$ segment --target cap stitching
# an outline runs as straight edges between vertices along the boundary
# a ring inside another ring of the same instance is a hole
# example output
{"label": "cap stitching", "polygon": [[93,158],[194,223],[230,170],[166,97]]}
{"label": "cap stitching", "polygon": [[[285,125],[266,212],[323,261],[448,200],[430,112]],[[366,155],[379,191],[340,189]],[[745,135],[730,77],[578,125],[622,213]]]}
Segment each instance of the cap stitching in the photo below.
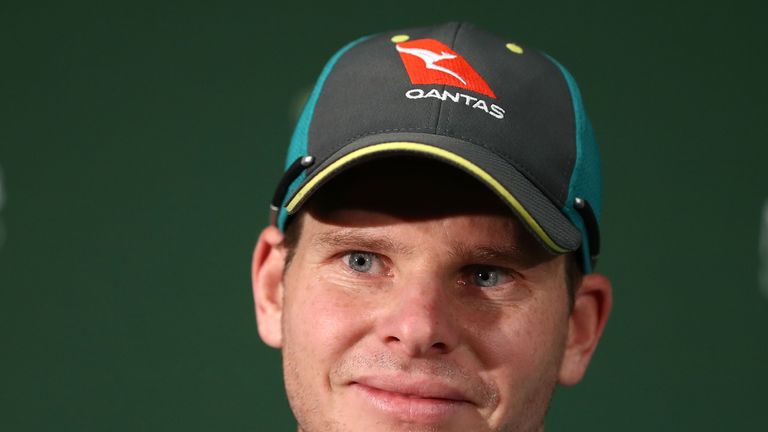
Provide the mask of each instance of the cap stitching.
{"label": "cap stitching", "polygon": [[341,145],[334,150],[331,154],[335,154],[339,150],[352,142],[364,137],[381,133],[390,132],[412,132],[417,131],[426,132],[430,132],[434,130],[434,128],[424,127],[417,128],[394,128],[384,129],[362,133],[355,136],[347,140]]}

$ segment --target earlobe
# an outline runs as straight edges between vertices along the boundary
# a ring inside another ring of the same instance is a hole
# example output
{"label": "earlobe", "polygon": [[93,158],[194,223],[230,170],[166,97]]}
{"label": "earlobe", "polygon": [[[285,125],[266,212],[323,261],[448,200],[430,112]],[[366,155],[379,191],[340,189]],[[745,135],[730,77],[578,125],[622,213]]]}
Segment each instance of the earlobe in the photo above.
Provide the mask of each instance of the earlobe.
{"label": "earlobe", "polygon": [[582,379],[594,351],[601,336],[612,307],[612,287],[608,278],[600,274],[593,273],[584,276],[575,295],[573,310],[569,319],[569,325],[567,341],[559,376],[559,382],[564,385],[574,385]]}
{"label": "earlobe", "polygon": [[282,331],[281,327],[283,288],[282,282],[285,254],[282,244],[283,235],[275,226],[269,226],[262,231],[255,248],[252,261],[252,285],[258,329],[261,338],[267,345],[279,349],[282,345]]}

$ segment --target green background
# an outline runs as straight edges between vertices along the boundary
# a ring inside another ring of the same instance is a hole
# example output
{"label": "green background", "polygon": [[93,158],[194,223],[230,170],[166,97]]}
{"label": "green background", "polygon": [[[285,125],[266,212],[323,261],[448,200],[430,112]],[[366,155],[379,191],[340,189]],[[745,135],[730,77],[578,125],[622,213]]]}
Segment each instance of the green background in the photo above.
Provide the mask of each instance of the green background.
{"label": "green background", "polygon": [[359,2],[204,3],[0,2],[0,155],[6,204],[0,213],[4,234],[0,254],[0,431],[282,431],[295,427],[282,390],[279,353],[262,345],[256,334],[249,277],[249,258],[257,234],[266,221],[268,201],[281,171],[282,159],[298,107],[328,57],[348,40],[374,32],[457,19],[466,20],[548,52],[568,67],[579,82],[603,152],[605,178],[604,249],[600,269],[615,282],[615,310],[586,379],[578,386],[558,391],[548,419],[548,430],[638,431],[657,430],[765,430],[768,404],[768,282],[762,289],[757,281],[761,266],[768,272],[768,251],[759,254],[760,235],[768,250],[768,121],[766,6],[760,2],[377,2],[376,8]]}

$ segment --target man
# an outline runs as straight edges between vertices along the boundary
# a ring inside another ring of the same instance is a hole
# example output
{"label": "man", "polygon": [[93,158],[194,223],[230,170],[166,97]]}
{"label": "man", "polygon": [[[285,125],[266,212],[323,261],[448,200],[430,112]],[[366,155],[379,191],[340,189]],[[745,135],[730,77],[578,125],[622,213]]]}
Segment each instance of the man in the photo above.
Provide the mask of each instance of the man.
{"label": "man", "polygon": [[600,176],[597,149],[576,85],[569,73],[549,57],[466,24],[449,24],[380,34],[355,41],[338,52],[325,67],[299,121],[289,149],[286,171],[273,199],[273,224],[263,230],[254,253],[252,274],[259,333],[266,344],[282,350],[287,395],[301,431],[542,431],[545,413],[556,384],[573,385],[582,378],[612,308],[610,281],[593,271],[599,247]]}

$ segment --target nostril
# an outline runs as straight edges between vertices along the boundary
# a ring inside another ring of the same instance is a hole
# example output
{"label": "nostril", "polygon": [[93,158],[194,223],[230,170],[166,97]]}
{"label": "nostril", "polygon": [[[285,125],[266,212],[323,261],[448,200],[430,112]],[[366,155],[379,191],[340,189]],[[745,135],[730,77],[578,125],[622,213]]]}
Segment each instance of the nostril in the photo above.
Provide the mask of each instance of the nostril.
{"label": "nostril", "polygon": [[437,342],[432,345],[433,347],[434,348],[439,350],[442,351],[446,350],[447,348],[446,344],[442,342]]}

